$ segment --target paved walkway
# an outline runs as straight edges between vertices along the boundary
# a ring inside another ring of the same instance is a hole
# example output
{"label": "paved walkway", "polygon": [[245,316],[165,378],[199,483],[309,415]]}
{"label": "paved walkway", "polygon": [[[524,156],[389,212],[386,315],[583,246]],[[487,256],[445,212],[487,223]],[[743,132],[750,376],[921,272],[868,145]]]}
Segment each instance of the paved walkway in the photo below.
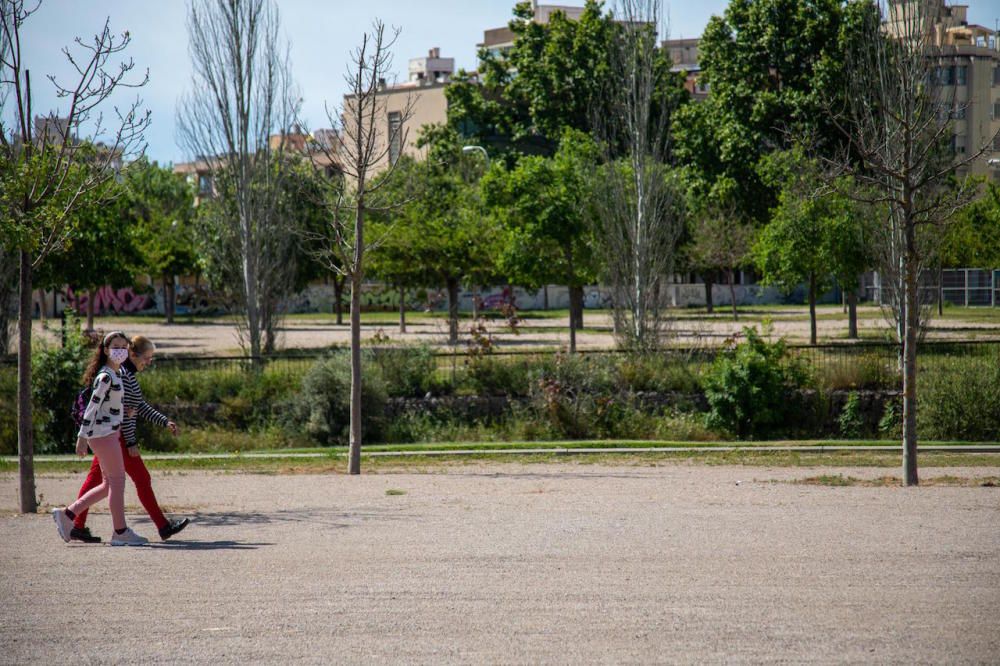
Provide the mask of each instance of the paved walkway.
{"label": "paved walkway", "polygon": [[[880,469],[772,469],[675,464],[636,466],[482,464],[422,473],[284,476],[195,472],[154,472],[156,490],[173,513],[193,516],[194,523],[174,541],[143,548],[64,545],[47,515],[16,516],[16,474],[0,474],[0,663],[479,663],[764,662],[989,663],[1000,655],[1000,489],[985,487],[872,488],[803,486],[790,481],[827,473],[873,478],[888,473]],[[72,498],[83,477],[78,474],[40,475],[38,489],[46,506]],[[922,469],[923,477],[991,475],[993,469]],[[137,532],[153,535],[130,488],[127,504]],[[96,533],[108,536],[110,516],[98,511],[90,522]]]}

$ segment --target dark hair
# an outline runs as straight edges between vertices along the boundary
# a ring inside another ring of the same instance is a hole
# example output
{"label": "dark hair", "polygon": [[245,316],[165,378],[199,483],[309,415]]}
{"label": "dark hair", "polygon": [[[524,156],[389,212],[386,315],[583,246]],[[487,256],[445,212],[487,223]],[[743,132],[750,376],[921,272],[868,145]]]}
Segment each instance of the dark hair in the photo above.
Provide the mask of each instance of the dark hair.
{"label": "dark hair", "polygon": [[116,339],[120,338],[130,343],[129,339],[122,331],[113,331],[105,336],[100,344],[95,349],[82,378],[82,384],[89,387],[93,382],[95,377],[101,368],[107,364],[108,358],[107,350],[110,344]]}

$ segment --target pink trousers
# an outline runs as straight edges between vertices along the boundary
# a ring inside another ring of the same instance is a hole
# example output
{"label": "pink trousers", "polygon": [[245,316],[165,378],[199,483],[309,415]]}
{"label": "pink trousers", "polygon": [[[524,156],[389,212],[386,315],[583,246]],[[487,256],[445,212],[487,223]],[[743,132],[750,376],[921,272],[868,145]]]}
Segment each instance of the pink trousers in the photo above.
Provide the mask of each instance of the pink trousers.
{"label": "pink trousers", "polygon": [[89,447],[99,460],[103,478],[101,483],[80,497],[68,507],[74,514],[78,514],[107,496],[114,529],[119,530],[126,528],[124,509],[124,492],[126,475],[118,431],[106,436],[88,440]]}

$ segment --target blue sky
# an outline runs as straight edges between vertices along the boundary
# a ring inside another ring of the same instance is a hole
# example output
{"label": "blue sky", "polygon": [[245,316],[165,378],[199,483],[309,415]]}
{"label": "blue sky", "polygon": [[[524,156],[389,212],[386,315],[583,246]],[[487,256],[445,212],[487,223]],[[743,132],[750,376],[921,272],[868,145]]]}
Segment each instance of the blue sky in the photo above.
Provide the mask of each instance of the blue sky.
{"label": "blue sky", "polygon": [[[483,30],[507,24],[515,0],[279,0],[283,30],[290,42],[294,76],[303,96],[303,115],[310,127],[328,126],[323,103],[338,104],[344,91],[343,75],[348,63],[348,55],[375,16],[403,30],[394,51],[394,64],[401,80],[405,78],[408,59],[425,55],[429,48],[439,46],[444,57],[454,57],[458,68],[474,69],[476,61],[476,43],[482,40]],[[114,32],[129,31],[133,40],[128,52],[140,70],[149,69],[150,83],[139,91],[146,107],[152,111],[152,125],[147,133],[148,155],[162,163],[184,161],[187,157],[175,142],[174,104],[191,83],[185,21],[187,3],[181,0],[45,0],[26,26],[22,51],[32,72],[34,107],[39,115],[59,106],[45,75],[52,74],[66,81],[69,69],[60,50],[78,36],[87,39],[97,32],[109,16]],[[671,38],[699,36],[711,14],[723,12],[727,0],[689,0],[669,4]],[[970,21],[991,26],[1000,15],[1000,0],[970,0]],[[123,105],[135,96],[135,90],[117,97],[113,101]],[[552,4],[582,5],[584,0],[566,0]]]}

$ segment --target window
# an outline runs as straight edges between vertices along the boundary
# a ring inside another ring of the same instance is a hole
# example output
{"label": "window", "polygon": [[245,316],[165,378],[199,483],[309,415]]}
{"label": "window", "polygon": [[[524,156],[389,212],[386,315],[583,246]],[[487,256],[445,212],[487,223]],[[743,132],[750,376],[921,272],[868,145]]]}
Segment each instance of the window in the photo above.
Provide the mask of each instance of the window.
{"label": "window", "polygon": [[956,85],[963,86],[967,85],[967,81],[968,67],[963,65],[964,66],[958,66],[955,68],[956,74]]}
{"label": "window", "polygon": [[210,175],[204,174],[200,174],[198,177],[198,189],[199,195],[208,195],[212,193],[212,179]]}
{"label": "window", "polygon": [[993,140],[993,152],[1000,152],[1000,136],[995,136]]}
{"label": "window", "polygon": [[993,85],[996,86],[1000,85],[1000,67],[996,67],[993,71]]}
{"label": "window", "polygon": [[993,120],[1000,119],[1000,100],[994,102],[993,109],[993,116]]}
{"label": "window", "polygon": [[941,85],[952,85],[954,82],[954,68],[949,66],[948,66],[938,68],[938,83]]}
{"label": "window", "polygon": [[388,131],[389,147],[388,154],[390,163],[395,164],[398,160],[400,156],[402,147],[401,145],[402,117],[400,112],[394,111],[388,113]]}

